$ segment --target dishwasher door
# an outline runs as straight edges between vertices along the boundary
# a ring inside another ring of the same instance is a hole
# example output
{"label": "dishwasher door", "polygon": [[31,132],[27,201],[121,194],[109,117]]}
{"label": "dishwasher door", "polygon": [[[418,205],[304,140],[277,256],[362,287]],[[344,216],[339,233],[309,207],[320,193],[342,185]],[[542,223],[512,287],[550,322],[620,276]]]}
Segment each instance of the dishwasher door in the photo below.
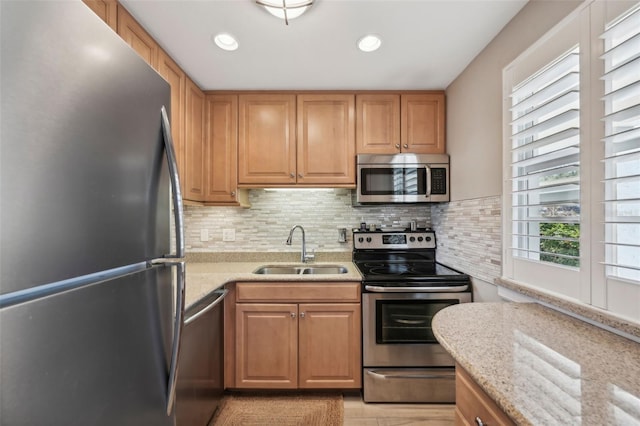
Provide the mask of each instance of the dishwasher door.
{"label": "dishwasher door", "polygon": [[180,351],[176,400],[176,416],[177,426],[204,426],[208,425],[218,406],[224,390],[223,369],[223,305],[222,301],[229,290],[223,289],[213,292],[197,304],[186,311]]}

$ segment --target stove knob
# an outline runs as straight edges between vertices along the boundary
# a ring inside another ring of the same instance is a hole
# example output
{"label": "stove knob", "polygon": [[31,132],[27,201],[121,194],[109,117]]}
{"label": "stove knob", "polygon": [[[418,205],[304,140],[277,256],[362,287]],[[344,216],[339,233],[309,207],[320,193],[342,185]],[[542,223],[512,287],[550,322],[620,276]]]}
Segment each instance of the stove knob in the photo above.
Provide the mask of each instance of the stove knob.
{"label": "stove knob", "polygon": [[418,241],[421,242],[423,241],[423,237],[418,237]]}
{"label": "stove knob", "polygon": [[366,239],[369,244],[372,240],[372,238],[371,237],[367,237]]}
{"label": "stove knob", "polygon": [[364,238],[363,237],[359,237],[358,240],[358,242],[362,243],[364,240]]}
{"label": "stove knob", "polygon": [[432,238],[430,236],[426,236],[428,237],[425,237],[425,241],[429,242],[429,240],[430,242]]}
{"label": "stove knob", "polygon": [[[410,242],[415,242],[416,238],[412,236],[412,237],[409,238]],[[418,239],[419,240],[421,240],[420,236]]]}

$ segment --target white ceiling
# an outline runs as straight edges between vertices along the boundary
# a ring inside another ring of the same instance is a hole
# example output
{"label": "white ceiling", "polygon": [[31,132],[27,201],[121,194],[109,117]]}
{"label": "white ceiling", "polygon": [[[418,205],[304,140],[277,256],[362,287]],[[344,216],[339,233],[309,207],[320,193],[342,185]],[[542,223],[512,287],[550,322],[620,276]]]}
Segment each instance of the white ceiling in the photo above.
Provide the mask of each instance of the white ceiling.
{"label": "white ceiling", "polygon": [[[284,21],[274,17],[250,0],[119,0],[203,90],[288,90],[320,90],[445,89],[525,4],[528,0],[317,0],[307,13],[285,25]],[[212,43],[212,35],[226,31],[238,39],[240,46],[236,52],[225,52]],[[382,47],[374,53],[362,53],[356,47],[357,40],[367,33],[375,33],[382,38]]]}

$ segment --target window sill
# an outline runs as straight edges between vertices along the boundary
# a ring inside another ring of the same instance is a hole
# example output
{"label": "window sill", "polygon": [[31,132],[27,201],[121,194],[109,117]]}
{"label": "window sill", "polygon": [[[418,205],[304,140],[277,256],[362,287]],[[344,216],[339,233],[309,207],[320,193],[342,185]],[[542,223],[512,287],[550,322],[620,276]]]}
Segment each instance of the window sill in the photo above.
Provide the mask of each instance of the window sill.
{"label": "window sill", "polygon": [[585,304],[573,299],[539,289],[504,277],[495,278],[495,284],[500,288],[505,288],[530,298],[543,305],[572,316],[609,331],[630,339],[640,343],[640,324],[628,319],[590,305]]}

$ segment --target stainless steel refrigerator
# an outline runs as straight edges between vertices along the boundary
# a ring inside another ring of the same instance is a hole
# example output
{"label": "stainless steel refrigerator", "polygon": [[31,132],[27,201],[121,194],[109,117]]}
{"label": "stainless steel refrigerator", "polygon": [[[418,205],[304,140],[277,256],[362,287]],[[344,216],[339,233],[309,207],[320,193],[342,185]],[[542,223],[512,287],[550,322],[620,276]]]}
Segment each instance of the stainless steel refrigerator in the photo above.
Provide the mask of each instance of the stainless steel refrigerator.
{"label": "stainless steel refrigerator", "polygon": [[[181,200],[167,117],[171,93],[167,83],[80,1],[33,2],[1,0],[0,5],[1,34],[0,79],[1,116],[0,185],[0,425],[174,425],[173,402],[183,308],[184,276]],[[176,253],[170,253],[171,232],[175,224]]]}

